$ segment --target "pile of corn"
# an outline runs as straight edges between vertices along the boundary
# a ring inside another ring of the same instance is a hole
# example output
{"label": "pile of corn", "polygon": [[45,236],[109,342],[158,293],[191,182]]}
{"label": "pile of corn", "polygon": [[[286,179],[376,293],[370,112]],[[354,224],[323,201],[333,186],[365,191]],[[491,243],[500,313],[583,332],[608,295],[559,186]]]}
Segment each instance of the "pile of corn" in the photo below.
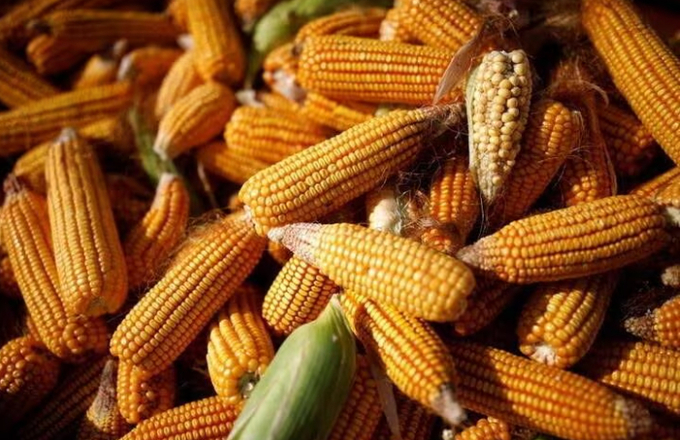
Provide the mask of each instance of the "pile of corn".
{"label": "pile of corn", "polygon": [[23,0],[0,5],[0,147],[4,187],[0,226],[0,437],[16,439],[390,439],[523,440],[555,438],[575,440],[680,439],[680,167],[680,61],[670,48],[678,44],[659,37],[629,0],[573,0],[545,10],[538,2],[439,0],[307,0]]}

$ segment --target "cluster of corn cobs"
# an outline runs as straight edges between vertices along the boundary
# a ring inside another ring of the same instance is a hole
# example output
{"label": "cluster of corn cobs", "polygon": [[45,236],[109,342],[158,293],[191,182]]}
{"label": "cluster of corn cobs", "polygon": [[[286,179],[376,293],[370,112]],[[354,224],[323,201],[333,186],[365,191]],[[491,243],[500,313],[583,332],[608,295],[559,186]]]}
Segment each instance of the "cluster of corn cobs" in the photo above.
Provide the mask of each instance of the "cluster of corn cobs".
{"label": "cluster of corn cobs", "polygon": [[[423,440],[451,436],[461,440],[560,438],[576,440],[680,439],[680,256],[676,238],[680,219],[680,61],[627,0],[566,1],[560,11],[547,11],[535,3],[449,0],[402,0],[378,6],[338,0],[337,11],[320,1],[228,0],[26,0],[2,7],[0,43],[0,155],[4,162],[4,200],[0,217],[0,341],[0,434],[12,439],[226,439],[261,375],[277,378],[276,346],[338,302],[359,345],[352,387],[323,394],[313,386],[290,393],[338,415],[327,438]],[[303,438],[316,438],[319,428],[272,417],[282,433],[304,428]],[[249,49],[254,22],[253,46],[274,35],[261,68]],[[270,414],[296,407],[294,397],[262,403]],[[285,30],[257,27],[266,18],[285,16]]]}

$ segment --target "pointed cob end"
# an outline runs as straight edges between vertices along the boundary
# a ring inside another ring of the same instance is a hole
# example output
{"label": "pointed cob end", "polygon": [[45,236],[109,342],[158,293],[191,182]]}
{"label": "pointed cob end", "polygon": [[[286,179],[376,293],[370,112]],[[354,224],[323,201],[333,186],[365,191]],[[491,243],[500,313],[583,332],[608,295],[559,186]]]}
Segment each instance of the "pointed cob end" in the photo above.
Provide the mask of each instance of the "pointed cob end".
{"label": "pointed cob end", "polygon": [[153,146],[153,151],[164,161],[168,161],[172,159],[167,152],[171,149],[171,140],[167,134],[163,130],[159,129],[155,140]]}
{"label": "pointed cob end", "polygon": [[267,233],[268,238],[273,241],[284,245],[297,256],[310,264],[314,265],[314,251],[317,245],[322,229],[323,225],[314,223],[298,223],[285,226],[272,228]]}
{"label": "pointed cob end", "polygon": [[635,336],[649,340],[655,340],[654,319],[653,314],[646,314],[648,315],[627,318],[623,323],[625,330]]}
{"label": "pointed cob end", "polygon": [[623,416],[627,423],[628,436],[631,438],[635,438],[642,435],[649,434],[654,426],[654,422],[648,410],[638,402],[620,396],[615,402],[615,407]]}
{"label": "pointed cob end", "polygon": [[664,213],[667,220],[671,226],[680,227],[680,209],[670,206],[666,206]]}
{"label": "pointed cob end", "polygon": [[462,422],[466,420],[467,416],[464,410],[456,399],[454,390],[451,384],[447,383],[442,385],[440,388],[439,393],[431,402],[431,407],[435,413],[444,419],[450,426],[459,426]]}
{"label": "pointed cob end", "polygon": [[530,356],[533,359],[541,363],[548,365],[555,365],[557,362],[558,356],[554,348],[547,344],[543,342],[538,344],[533,347],[533,351]]}
{"label": "pointed cob end", "polygon": [[480,267],[482,258],[481,254],[479,251],[478,246],[486,239],[482,239],[473,244],[462,248],[456,253],[455,257],[466,264],[473,267]]}

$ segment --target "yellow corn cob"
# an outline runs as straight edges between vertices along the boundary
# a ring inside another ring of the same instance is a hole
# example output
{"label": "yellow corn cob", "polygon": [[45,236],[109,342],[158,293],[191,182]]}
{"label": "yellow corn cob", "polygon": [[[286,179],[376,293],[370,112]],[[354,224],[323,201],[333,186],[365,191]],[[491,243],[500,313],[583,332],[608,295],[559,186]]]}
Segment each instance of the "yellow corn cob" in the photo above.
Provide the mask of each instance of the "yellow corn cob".
{"label": "yellow corn cob", "polygon": [[119,60],[113,57],[103,56],[105,55],[96,54],[89,58],[73,85],[73,89],[82,89],[110,84],[115,82],[118,69]]}
{"label": "yellow corn cob", "polygon": [[37,330],[40,339],[52,353],[61,358],[71,358],[79,356],[89,350],[103,352],[106,348],[108,332],[103,321],[82,316],[68,316],[58,292],[59,283],[51,243],[46,202],[42,197],[28,190],[10,177],[5,186],[6,198],[2,214],[2,232],[12,266],[24,300]]}
{"label": "yellow corn cob", "polygon": [[296,256],[293,256],[285,263],[266,294],[262,308],[262,317],[276,335],[287,335],[300,326],[315,319],[323,310],[333,294],[339,292],[339,287],[320,272],[320,270]]}
{"label": "yellow corn cob", "polygon": [[665,347],[680,348],[680,296],[675,296],[659,306],[649,311],[646,315],[638,317],[631,317],[625,320],[624,325],[627,331],[634,335],[644,339],[656,342]]}
{"label": "yellow corn cob", "polygon": [[149,87],[157,87],[169,71],[171,67],[183,53],[178,49],[153,46],[148,46],[134,50],[125,56],[121,61],[120,68],[117,73],[118,80],[130,80],[134,82],[135,86],[142,88]]}
{"label": "yellow corn cob", "polygon": [[542,284],[535,290],[523,308],[518,324],[517,332],[522,353],[539,362],[565,369],[575,364],[587,353],[595,339],[601,326],[618,278],[618,272],[610,273],[554,283]]}
{"label": "yellow corn cob", "polygon": [[135,306],[117,328],[111,341],[111,352],[125,362],[133,363],[148,376],[158,374],[169,366],[196,336],[213,315],[232,295],[257,263],[266,246],[266,240],[257,236],[240,212],[226,217],[208,225],[188,237],[186,246],[181,247],[162,278]]}
{"label": "yellow corn cob", "polygon": [[240,198],[250,210],[257,232],[264,234],[270,228],[294,222],[314,220],[337,209],[353,199],[379,185],[386,177],[411,164],[423,147],[424,142],[438,127],[437,121],[446,121],[445,125],[453,125],[460,121],[461,109],[458,105],[439,107],[428,107],[412,110],[395,110],[382,117],[373,118],[315,146],[306,149],[256,174],[243,185],[239,193]]}
{"label": "yellow corn cob", "polygon": [[217,396],[196,401],[168,410],[140,423],[137,427],[120,440],[182,440],[186,439],[215,440],[223,440],[228,436],[241,409],[230,405]]}
{"label": "yellow corn cob", "polygon": [[355,375],[350,393],[341,412],[336,420],[328,439],[335,440],[353,439],[358,440],[370,440],[382,417],[382,412],[376,383],[372,376],[367,356],[357,355]]}
{"label": "yellow corn cob", "polygon": [[236,108],[236,102],[234,94],[228,87],[216,82],[208,82],[197,87],[176,102],[160,121],[158,132],[154,145],[154,151],[162,157],[171,159],[193,147],[205,143],[220,133]]}
{"label": "yellow corn cob", "polygon": [[[306,38],[302,49],[296,78],[303,87],[328,97],[337,99],[384,103],[399,103],[419,105],[431,103],[440,80],[454,53],[444,49],[346,36],[320,36]],[[461,91],[458,88],[445,97],[443,101],[461,100]]]}
{"label": "yellow corn cob", "polygon": [[176,391],[176,378],[175,369],[171,366],[153,377],[146,378],[144,373],[132,364],[125,362],[119,362],[116,389],[119,412],[128,423],[136,424],[173,407]]}
{"label": "yellow corn cob", "polygon": [[321,17],[311,21],[302,27],[297,34],[295,40],[296,45],[304,44],[305,40],[311,36],[340,35],[361,37],[368,38],[374,38],[378,37],[380,25],[386,14],[386,10],[382,8],[351,8],[346,10],[336,12],[332,14]]}
{"label": "yellow corn cob", "polygon": [[526,131],[523,137],[521,150],[517,156],[516,163],[504,186],[502,197],[493,211],[493,224],[500,226],[523,217],[541,195],[569,155],[575,148],[581,136],[579,113],[571,110],[557,101],[546,99],[533,104]]}
{"label": "yellow corn cob", "polygon": [[665,228],[668,222],[663,207],[651,201],[635,195],[611,197],[525,218],[511,223],[494,234],[484,238],[458,252],[457,257],[469,265],[479,269],[491,276],[508,282],[524,284],[583,277],[617,269],[654,253],[668,244],[669,236]]}
{"label": "yellow corn cob", "polygon": [[17,428],[15,438],[19,440],[40,440],[64,437],[65,432],[76,425],[90,406],[96,396],[100,382],[101,374],[107,359],[105,356],[89,361],[78,366],[70,371],[62,378],[43,404],[28,414]]}
{"label": "yellow corn cob", "polygon": [[297,102],[277,93],[269,93],[266,92],[262,93],[257,93],[257,100],[261,102],[266,108],[276,110],[288,112],[293,113],[297,113],[301,110],[301,106]]}
{"label": "yellow corn cob", "polygon": [[5,156],[26,150],[31,147],[56,137],[64,126],[80,127],[91,123],[100,119],[116,115],[122,111],[132,102],[132,91],[128,83],[118,83],[116,84],[70,92],[43,99],[10,111],[0,114],[0,156]]}
{"label": "yellow corn cob", "polygon": [[194,60],[193,51],[187,51],[176,60],[161,83],[156,102],[155,111],[156,117],[160,120],[170,109],[173,105],[197,87],[203,82],[194,66]]}
{"label": "yellow corn cob", "polygon": [[375,440],[427,440],[431,439],[435,418],[426,408],[414,401],[405,397],[402,393],[395,392],[397,404],[398,424],[400,435],[399,437],[392,434],[384,416],[379,425],[373,438]]}
{"label": "yellow corn cob", "polygon": [[[283,266],[292,258],[292,254],[285,246],[280,243],[269,241],[267,245],[267,252],[279,265]],[[277,331],[271,322],[267,323],[273,328],[275,332]],[[263,311],[263,316],[267,322],[268,321],[267,317],[264,314],[264,310]],[[263,306],[265,310],[267,308]],[[266,295],[265,298],[266,301]]]}
{"label": "yellow corn cob", "polygon": [[31,68],[22,61],[4,49],[0,48],[0,101],[10,108],[12,108],[31,103],[33,101],[53,96],[58,94],[59,90],[48,82],[36,74]]}
{"label": "yellow corn cob", "polygon": [[676,208],[680,208],[680,181],[675,180],[670,182],[664,187],[657,192],[652,198],[656,202],[665,206]]}
{"label": "yellow corn cob", "polygon": [[0,257],[0,293],[10,298],[18,299],[23,298],[13,270],[11,264],[9,257],[7,255]]}
{"label": "yellow corn cob", "polygon": [[458,379],[452,359],[443,343],[429,325],[423,321],[412,317],[386,304],[381,306],[353,292],[345,291],[340,300],[351,328],[369,352],[377,353],[389,378],[407,396],[426,406],[445,419],[449,424],[456,425],[464,419],[465,414],[456,401],[456,391]]}
{"label": "yellow corn cob", "polygon": [[484,328],[494,320],[514,298],[518,292],[518,287],[498,280],[488,280],[484,278],[478,278],[477,282],[477,286],[468,299],[468,304],[464,312],[453,324],[454,334],[461,336],[467,336],[476,333]]}
{"label": "yellow corn cob", "polygon": [[308,147],[324,141],[330,134],[329,130],[308,120],[302,119],[297,114],[262,108],[244,106],[236,109],[226,126],[224,135],[228,148],[238,154],[268,163],[276,163]]}
{"label": "yellow corn cob", "polygon": [[206,81],[213,80],[234,84],[241,82],[243,78],[245,66],[245,55],[242,43],[228,4],[218,0],[194,0],[187,9],[188,26],[194,40],[194,57],[196,69]]}
{"label": "yellow corn cob", "polygon": [[79,426],[77,440],[116,440],[123,436],[132,428],[123,417],[118,408],[118,400],[116,392],[117,372],[118,368],[116,360],[108,359],[102,372],[97,393],[85,416]]}
{"label": "yellow corn cob", "polygon": [[108,192],[117,226],[121,237],[125,237],[134,226],[139,223],[149,210],[152,202],[152,193],[150,189],[143,185],[133,178],[125,175],[107,174],[105,177]]}
{"label": "yellow corn cob", "polygon": [[181,178],[170,174],[166,173],[161,176],[154,201],[149,211],[140,222],[127,235],[123,246],[128,274],[128,282],[129,290],[134,290],[157,278],[157,270],[183,236],[187,223],[189,211],[189,195]]}
{"label": "yellow corn cob", "polygon": [[511,440],[511,428],[505,421],[490,417],[480,419],[472,426],[462,431],[455,436],[455,440]]}
{"label": "yellow corn cob", "polygon": [[343,131],[372,118],[373,114],[356,110],[340,102],[335,101],[317,93],[311,92],[306,94],[300,110],[302,115],[317,123],[334,129],[338,131]]}
{"label": "yellow corn cob", "polygon": [[60,367],[59,363],[44,347],[39,341],[29,336],[24,336],[10,341],[0,348],[0,409],[3,415],[0,424],[0,430],[5,431],[23,417],[30,410],[38,405],[57,383]]}
{"label": "yellow corn cob", "polygon": [[408,33],[429,46],[439,47],[456,51],[475,36],[481,29],[483,22],[483,17],[460,0],[449,1],[445,0],[402,0],[396,7],[400,14],[400,22],[406,29]]}
{"label": "yellow corn cob", "polygon": [[197,158],[200,164],[210,171],[230,181],[240,184],[244,183],[257,173],[270,166],[268,162],[259,161],[252,158],[239,152],[234,151],[226,145],[225,141],[213,141],[197,149]]}
{"label": "yellow corn cob", "polygon": [[183,32],[188,32],[188,15],[187,0],[169,0],[165,13],[169,15],[176,27]]}
{"label": "yellow corn cob", "polygon": [[77,46],[76,42],[63,40],[47,35],[39,35],[30,41],[26,49],[26,54],[29,61],[41,75],[54,75],[69,70],[86,59],[89,54],[88,52]]}
{"label": "yellow corn cob", "polygon": [[520,50],[509,52],[493,51],[486,54],[479,65],[468,80],[466,95],[469,133],[470,170],[476,182],[483,200],[489,204],[497,198],[515,164],[517,155],[520,149],[520,141],[528,119],[532,87],[530,66],[526,54]]}
{"label": "yellow corn cob", "polygon": [[50,147],[46,167],[48,190],[48,203],[50,223],[54,244],[55,261],[59,278],[59,291],[67,311],[73,314],[85,314],[89,316],[96,316],[117,311],[125,301],[127,294],[127,271],[123,252],[116,227],[103,174],[91,146],[72,129],[67,128]]}
{"label": "yellow corn cob", "polygon": [[384,41],[406,43],[414,44],[417,43],[417,39],[410,34],[403,22],[404,22],[400,8],[393,8],[388,10],[380,26],[379,33],[379,40]]}
{"label": "yellow corn cob", "polygon": [[399,310],[424,319],[441,322],[453,320],[460,316],[466,305],[466,298],[474,287],[475,282],[471,272],[460,262],[414,241],[384,232],[375,231],[356,225],[343,223],[327,225],[307,223],[299,223],[271,230],[270,236],[283,243],[298,256],[317,267],[339,286],[353,291],[383,305],[389,305]]}
{"label": "yellow corn cob", "polygon": [[639,398],[652,407],[676,415],[680,414],[680,390],[677,386],[677,379],[680,374],[680,353],[671,349],[640,341],[606,339],[598,341],[584,359],[577,365],[578,371],[590,378],[624,393]]}
{"label": "yellow corn cob", "polygon": [[[626,99],[638,117],[668,155],[677,163],[680,159],[680,132],[676,124],[680,117],[680,61],[653,31],[642,20],[628,0],[587,0],[582,2],[581,21],[591,41],[603,60],[616,86]],[[659,105],[659,100],[663,100],[665,105]]]}
{"label": "yellow corn cob", "polygon": [[228,403],[235,405],[245,401],[274,356],[274,347],[262,320],[259,301],[260,292],[253,286],[245,285],[239,289],[218,314],[215,322],[211,325],[208,343],[207,363],[211,381],[217,393]]}
{"label": "yellow corn cob", "polygon": [[648,432],[652,426],[652,420],[646,409],[638,403],[624,398],[594,382],[569,372],[550,367],[500,350],[467,342],[452,342],[450,346],[460,377],[458,396],[463,406],[471,410],[504,420],[509,423],[574,440],[624,440]]}
{"label": "yellow corn cob", "polygon": [[650,133],[634,115],[612,103],[606,105],[598,100],[597,111],[601,132],[609,151],[609,155],[618,176],[633,176],[639,174],[654,158],[656,154],[655,142]]}
{"label": "yellow corn cob", "polygon": [[658,175],[654,178],[647,181],[634,188],[630,193],[644,197],[653,198],[664,188],[674,181],[676,178],[680,177],[680,167],[675,167],[663,173]]}
{"label": "yellow corn cob", "polygon": [[279,0],[235,0],[234,7],[236,15],[242,23],[244,29],[251,29],[254,23],[272,7]]}

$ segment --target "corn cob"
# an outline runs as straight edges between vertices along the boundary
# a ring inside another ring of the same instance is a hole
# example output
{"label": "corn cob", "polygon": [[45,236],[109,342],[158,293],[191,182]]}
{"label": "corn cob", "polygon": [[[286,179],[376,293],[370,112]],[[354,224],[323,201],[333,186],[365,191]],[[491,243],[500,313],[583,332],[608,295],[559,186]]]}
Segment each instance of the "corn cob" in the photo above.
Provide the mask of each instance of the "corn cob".
{"label": "corn cob", "polygon": [[148,46],[134,50],[121,59],[120,67],[117,73],[118,80],[129,80],[133,82],[137,88],[145,88],[159,85],[175,62],[182,55],[182,51],[174,48],[168,48],[153,46]]}
{"label": "corn cob", "polygon": [[524,284],[583,277],[617,269],[654,253],[668,244],[669,236],[665,229],[668,222],[663,207],[639,196],[628,195],[611,197],[525,218],[511,223],[494,234],[484,238],[458,252],[457,257],[467,264],[484,272],[491,277],[514,283]]}
{"label": "corn cob", "polygon": [[472,426],[462,431],[455,436],[455,440],[511,440],[511,428],[505,421],[490,417],[480,419]]}
{"label": "corn cob", "polygon": [[46,167],[48,187],[48,203],[50,223],[54,244],[55,261],[60,283],[59,291],[67,311],[73,314],[85,314],[89,316],[96,316],[117,311],[125,301],[127,294],[127,271],[123,251],[119,239],[103,175],[91,146],[73,130],[67,128],[50,147]]}
{"label": "corn cob", "polygon": [[319,271],[316,267],[295,256],[294,256],[285,263],[265,296],[262,308],[262,316],[275,335],[288,335],[300,326],[315,319],[323,310],[334,293],[338,293],[340,288]]}
{"label": "corn cob", "polygon": [[0,101],[10,108],[28,104],[33,101],[53,96],[58,94],[59,90],[39,76],[27,65],[22,61],[4,49],[0,48]]}
{"label": "corn cob", "polygon": [[455,426],[465,418],[465,414],[456,401],[455,396],[458,379],[453,362],[445,346],[430,326],[423,321],[412,317],[385,304],[381,306],[353,292],[345,291],[341,298],[343,308],[352,329],[368,351],[378,354],[388,377],[407,396],[426,406]]}
{"label": "corn cob", "polygon": [[165,13],[170,16],[176,28],[184,32],[188,32],[188,15],[187,0],[169,0],[166,8]]}
{"label": "corn cob", "polygon": [[367,121],[374,116],[370,113],[366,113],[352,108],[341,102],[335,101],[317,93],[311,92],[306,94],[300,110],[302,115],[315,122],[341,132],[363,122]]}
{"label": "corn cob", "polygon": [[[283,266],[292,258],[292,254],[285,246],[280,243],[269,241],[267,245],[267,252],[279,265]],[[265,310],[266,308],[263,304],[263,315],[266,321],[270,320],[272,319],[265,316]],[[273,324],[269,322],[268,323],[276,333],[277,331]],[[265,295],[265,300],[267,298]]]}
{"label": "corn cob", "polygon": [[501,226],[523,217],[544,191],[568,156],[574,149],[581,136],[578,112],[569,110],[566,106],[556,101],[546,99],[538,102],[532,107],[526,131],[523,138],[521,150],[517,156],[516,163],[505,184],[502,196],[494,210],[492,222],[496,225]]}
{"label": "corn cob", "polygon": [[5,156],[26,150],[30,147],[55,137],[64,126],[80,127],[106,117],[113,116],[125,109],[131,103],[132,95],[130,86],[127,82],[70,92],[43,99],[10,111],[0,114],[0,156]]}
{"label": "corn cob", "polygon": [[125,362],[119,362],[116,389],[119,412],[129,424],[136,424],[173,407],[176,393],[176,378],[175,369],[171,366],[158,374],[146,379],[144,373],[132,364]]}
{"label": "corn cob", "polygon": [[58,278],[51,243],[46,202],[42,197],[28,190],[10,177],[5,186],[6,198],[2,214],[2,232],[12,266],[24,300],[37,330],[40,341],[57,357],[72,359],[89,350],[100,352],[105,351],[107,342],[107,330],[102,320],[78,316],[68,316],[58,292]]}
{"label": "corn cob", "polygon": [[522,358],[501,350],[464,342],[452,342],[450,346],[460,377],[458,396],[461,403],[468,409],[501,419],[507,422],[572,440],[603,440],[628,439],[648,432],[652,427],[652,420],[646,409],[636,402],[622,397],[596,383],[577,375]]}
{"label": "corn cob", "polygon": [[39,341],[29,336],[24,336],[10,341],[0,348],[0,409],[3,415],[0,425],[0,430],[5,431],[23,417],[30,410],[39,404],[57,383],[60,367],[59,363],[44,347]]}
{"label": "corn cob", "polygon": [[116,440],[125,435],[132,427],[126,421],[121,414],[118,408],[118,400],[116,392],[117,371],[118,367],[115,360],[109,359],[104,366],[96,396],[87,411],[85,416],[79,426],[77,440]]}
{"label": "corn cob", "polygon": [[129,290],[134,290],[155,279],[159,265],[164,261],[183,236],[187,223],[189,211],[189,194],[184,185],[182,179],[166,172],[161,176],[154,201],[149,211],[140,222],[127,235],[123,246],[128,274],[128,282]]}
{"label": "corn cob", "polygon": [[194,58],[193,51],[187,51],[176,60],[161,83],[156,102],[155,111],[156,117],[160,120],[170,109],[173,105],[197,87],[203,82],[194,65]]}
{"label": "corn cob", "polygon": [[200,440],[222,440],[226,438],[232,429],[235,420],[239,412],[239,408],[229,405],[219,397],[215,396],[192,402],[161,413],[141,423],[129,433],[120,440],[183,440],[187,439]]}
{"label": "corn cob", "polygon": [[58,384],[42,405],[28,414],[17,428],[14,439],[23,440],[43,440],[65,437],[65,433],[75,426],[75,427],[92,403],[98,391],[102,371],[108,358],[100,357],[89,361],[78,366],[62,377]]}
{"label": "corn cob", "polygon": [[523,308],[519,321],[517,331],[520,343],[520,350],[526,355],[537,361],[564,369],[572,366],[587,353],[595,339],[601,326],[618,278],[616,271],[605,274],[584,278],[540,285],[533,293]]}
{"label": "corn cob", "polygon": [[[419,105],[431,103],[440,80],[453,55],[451,51],[438,48],[344,36],[321,36],[307,38],[302,49],[296,78],[305,89],[312,90],[330,98],[381,103],[398,103]],[[458,101],[462,98],[460,90],[456,89],[445,97],[443,101]]]}
{"label": "corn cob", "polygon": [[633,317],[627,318],[624,322],[624,326],[629,333],[644,339],[655,342],[663,346],[673,348],[680,348],[680,296],[675,296],[659,306],[651,310],[645,315],[638,317]]}
{"label": "corn cob", "polygon": [[252,28],[253,24],[273,6],[279,0],[235,0],[234,7],[236,15],[240,20],[243,26],[243,28],[247,30]]}
{"label": "corn cob", "polygon": [[[631,3],[626,0],[585,0],[581,6],[581,21],[590,39],[606,66],[616,86],[626,99],[638,117],[668,155],[677,163],[680,159],[680,132],[677,128],[677,122],[680,118],[680,61],[653,31],[640,18]],[[658,106],[659,99],[668,105]]]}
{"label": "corn cob", "polygon": [[18,299],[22,299],[22,294],[18,284],[8,256],[5,255],[0,258],[0,294],[1,294],[10,298]]}
{"label": "corn cob", "polygon": [[308,120],[302,119],[297,114],[261,108],[243,106],[236,110],[226,126],[224,135],[228,148],[238,154],[268,163],[276,163],[308,147],[324,141],[331,134],[328,130]]}
{"label": "corn cob", "polygon": [[243,46],[232,16],[227,4],[218,0],[197,0],[192,2],[192,7],[188,8],[188,26],[194,40],[194,58],[196,68],[205,81],[214,80],[232,84],[240,83],[244,77],[245,57]]}
{"label": "corn cob", "polygon": [[515,164],[515,160],[520,148],[521,137],[528,120],[532,86],[530,68],[526,54],[520,50],[509,52],[493,51],[485,55],[480,64],[473,72],[468,80],[466,94],[469,134],[470,170],[479,189],[483,200],[490,205],[499,194]]}
{"label": "corn cob", "polygon": [[239,152],[234,151],[226,145],[225,141],[213,141],[197,149],[197,158],[200,164],[210,171],[230,181],[240,184],[244,183],[257,173],[270,166],[269,163],[253,159]]}
{"label": "corn cob", "polygon": [[[443,322],[456,319],[466,307],[466,298],[474,287],[475,282],[471,272],[460,262],[414,241],[383,232],[375,231],[357,225],[341,223],[329,225],[302,223],[274,229],[269,236],[280,241],[301,258],[317,267],[339,286],[353,291],[383,305],[389,305],[399,310],[424,319]],[[390,254],[383,251],[387,248],[391,249]]]}
{"label": "corn cob", "polygon": [[82,89],[106,85],[115,82],[119,63],[119,59],[113,57],[96,54],[89,58],[73,85],[73,89]]}
{"label": "corn cob", "polygon": [[374,38],[378,37],[380,25],[386,14],[386,10],[382,8],[351,8],[346,10],[337,12],[312,20],[305,25],[297,32],[295,40],[296,45],[304,44],[305,40],[312,36],[337,35],[351,36],[369,38]]}
{"label": "corn cob", "polygon": [[451,126],[459,122],[461,110],[459,104],[448,107],[429,107],[412,110],[396,110],[384,116],[374,118],[355,126],[332,138],[298,153],[256,174],[245,183],[239,193],[239,197],[249,209],[257,232],[263,234],[270,228],[294,222],[314,220],[339,208],[351,200],[377,186],[388,176],[412,163],[424,145],[423,141],[431,135],[438,125],[432,122],[446,120],[445,125]]}
{"label": "corn cob", "polygon": [[159,373],[168,367],[196,336],[213,315],[232,295],[257,263],[266,245],[266,240],[257,236],[239,212],[219,220],[189,236],[186,245],[181,247],[162,278],[136,305],[117,328],[111,341],[111,352],[125,362],[133,363],[149,377]]}
{"label": "corn cob", "polygon": [[671,183],[677,178],[680,177],[680,167],[675,167],[639,185],[632,190],[631,189],[631,194],[633,194],[653,199],[660,191]]}
{"label": "corn cob", "polygon": [[86,60],[90,53],[77,46],[76,42],[63,40],[47,35],[39,35],[32,39],[26,48],[26,55],[29,61],[41,75],[53,75],[61,73],[72,68],[82,61]]}
{"label": "corn cob", "polygon": [[481,29],[483,22],[483,17],[460,0],[449,1],[443,0],[403,0],[395,7],[399,12],[401,19],[400,23],[405,27],[408,33],[427,45],[456,51],[475,36]]}
{"label": "corn cob", "polygon": [[218,395],[222,397],[229,403],[236,405],[248,397],[274,356],[274,348],[261,316],[259,300],[256,296],[260,294],[257,289],[249,285],[243,285],[218,314],[216,321],[211,325],[208,343],[207,363],[211,381]]}
{"label": "corn cob", "polygon": [[383,417],[379,425],[373,438],[375,440],[430,440],[435,421],[435,417],[423,406],[400,393],[396,392],[398,424],[400,436],[393,435],[391,432],[385,417]]}
{"label": "corn cob", "polygon": [[463,313],[453,324],[454,334],[461,336],[467,336],[476,333],[484,328],[492,322],[505,308],[514,298],[518,292],[518,287],[501,281],[478,278],[477,282],[477,286],[468,299],[468,305]]}
{"label": "corn cob", "polygon": [[173,106],[163,117],[159,125],[158,132],[154,145],[154,151],[162,157],[171,159],[191,148],[206,142],[220,133],[231,116],[236,106],[235,96],[229,88],[217,82],[208,82],[197,87],[176,102]]}
{"label": "corn cob", "polygon": [[380,26],[379,33],[379,40],[389,42],[394,42],[415,44],[419,41],[412,35],[409,32],[404,24],[404,18],[402,18],[402,14],[400,8],[393,8],[388,10]]}
{"label": "corn cob", "polygon": [[660,204],[674,208],[680,208],[680,181],[675,180],[670,182],[664,187],[657,192],[652,198],[655,201]]}

